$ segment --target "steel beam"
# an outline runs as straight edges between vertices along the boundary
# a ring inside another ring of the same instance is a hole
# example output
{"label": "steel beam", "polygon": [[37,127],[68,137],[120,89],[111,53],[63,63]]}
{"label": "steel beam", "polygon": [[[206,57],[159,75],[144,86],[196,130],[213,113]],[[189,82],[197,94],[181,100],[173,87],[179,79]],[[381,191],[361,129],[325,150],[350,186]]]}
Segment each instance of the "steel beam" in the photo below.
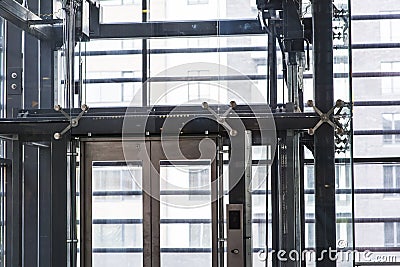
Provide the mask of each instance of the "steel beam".
{"label": "steel beam", "polygon": [[[39,90],[39,107],[43,109],[44,108],[52,108],[54,105],[54,79],[54,55],[53,44],[49,42],[44,42],[40,41],[39,60],[40,69]],[[40,13],[44,14],[48,14],[53,13],[53,1],[44,0],[40,0]]]}
{"label": "steel beam", "polygon": [[36,267],[38,262],[38,197],[38,159],[39,161],[38,152],[38,148],[36,147],[25,145],[24,148],[24,166],[23,171],[24,175],[23,198],[23,212],[24,216],[23,231],[23,251],[24,255],[23,258],[24,266]]}
{"label": "steel beam", "polygon": [[[316,132],[314,138],[315,178],[315,240],[317,256],[321,257],[324,250],[336,250],[336,226],[335,195],[335,155],[334,130],[330,125],[326,124],[320,127]],[[324,113],[331,109],[334,103],[333,86],[333,51],[332,28],[332,1],[326,0],[312,1],[313,29],[313,48],[314,70],[314,91],[316,106]],[[325,255],[322,260],[316,262],[316,267],[330,267],[337,266],[335,262],[331,260]]]}
{"label": "steel beam", "polygon": [[42,19],[38,16],[23,6],[19,3],[13,0],[0,0],[0,16],[26,32],[27,32],[41,40],[51,40],[52,36],[52,26],[50,25],[34,25],[30,24],[30,21],[41,21]]}
{"label": "steel beam", "polygon": [[6,177],[6,248],[6,267],[22,266],[22,165],[22,145],[20,141],[12,141],[12,175]]}
{"label": "steel beam", "polygon": [[201,21],[195,21],[151,22],[137,23],[115,24],[99,24],[99,33],[90,36],[91,39],[126,38],[149,38],[172,37],[210,36],[220,36],[256,34],[265,34],[261,28],[258,20],[254,19],[255,20],[223,20]]}
{"label": "steel beam", "polygon": [[51,193],[51,222],[50,220],[51,228],[51,258],[51,266],[65,266],[67,262],[67,184],[67,140],[65,138],[61,140],[53,140],[51,143],[51,183],[50,187]]}
{"label": "steel beam", "polygon": [[[242,217],[242,222],[240,227],[242,236],[238,236],[242,240],[232,240],[228,229],[227,245],[228,249],[227,262],[228,266],[251,267],[252,265],[252,223],[252,207],[251,194],[249,188],[251,188],[251,180],[252,176],[251,163],[252,155],[251,151],[252,139],[252,134],[249,130],[244,132],[238,132],[237,136],[231,138],[231,145],[229,169],[229,188],[231,189],[229,193],[229,205],[236,204],[241,205],[242,209],[241,213]],[[239,249],[235,252],[235,248],[230,244],[236,244],[242,242],[242,246],[240,246],[243,250]],[[231,229],[229,225],[231,220],[228,218],[228,228]],[[237,176],[241,173],[241,177]],[[226,216],[229,218],[230,214]]]}
{"label": "steel beam", "polygon": [[51,198],[51,149],[42,147],[39,150],[39,196],[38,194],[39,200],[39,253],[39,267],[49,267],[53,266],[51,263],[51,205],[52,207]]}

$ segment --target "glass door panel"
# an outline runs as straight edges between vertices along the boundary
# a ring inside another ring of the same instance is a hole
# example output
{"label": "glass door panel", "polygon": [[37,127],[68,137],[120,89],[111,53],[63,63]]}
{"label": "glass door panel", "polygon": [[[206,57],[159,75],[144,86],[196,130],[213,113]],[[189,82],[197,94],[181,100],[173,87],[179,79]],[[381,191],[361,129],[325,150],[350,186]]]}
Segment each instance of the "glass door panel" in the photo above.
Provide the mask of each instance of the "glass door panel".
{"label": "glass door panel", "polygon": [[197,160],[178,161],[177,162],[165,161],[160,161],[160,240],[161,266],[166,267],[188,266],[197,267],[201,267],[212,266],[212,222],[211,165],[211,161]]}
{"label": "glass door panel", "polygon": [[128,168],[125,162],[99,162],[95,161],[92,165],[92,234],[93,266],[97,267],[116,266],[136,267],[142,266],[143,259],[142,254],[143,246],[142,242],[143,238],[142,232],[142,191],[136,182],[140,182],[142,178],[142,163],[138,162],[130,163]]}

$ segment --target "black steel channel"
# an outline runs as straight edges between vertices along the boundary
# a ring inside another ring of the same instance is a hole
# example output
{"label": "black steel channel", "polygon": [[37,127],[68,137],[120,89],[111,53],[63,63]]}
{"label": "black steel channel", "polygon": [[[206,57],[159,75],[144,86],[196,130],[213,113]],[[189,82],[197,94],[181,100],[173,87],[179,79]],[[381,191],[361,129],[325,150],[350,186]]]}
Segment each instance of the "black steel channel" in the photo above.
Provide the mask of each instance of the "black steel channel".
{"label": "black steel channel", "polygon": [[51,260],[51,204],[52,206],[51,199],[51,151],[49,148],[41,147],[39,149],[39,267],[52,267]]}
{"label": "black steel channel", "polygon": [[[316,220],[315,225],[317,257],[321,256],[322,251],[332,249],[336,249],[336,224],[335,201],[335,177],[334,130],[330,125],[324,124],[316,131],[314,139],[315,177],[315,214]],[[332,28],[332,1],[312,1],[313,28],[313,45],[314,67],[314,91],[316,106],[323,112],[327,112],[333,105],[333,51]],[[316,267],[332,267],[337,264],[326,256],[316,262]]]}
{"label": "black steel channel", "polygon": [[[271,166],[271,196],[272,218],[272,250],[279,251],[279,195],[279,185],[278,181],[279,173],[279,163],[278,165],[280,154],[279,156],[279,151],[278,146],[275,151],[275,154],[273,162]],[[273,255],[272,259],[272,266],[277,267],[279,262],[278,263],[278,258]],[[278,138],[281,133],[278,131]],[[279,139],[276,143],[279,144]]]}
{"label": "black steel channel", "polygon": [[[40,41],[39,61],[40,69],[39,94],[39,108],[51,108],[54,104],[54,93],[55,89],[54,84],[54,54],[53,47],[55,45],[51,42]],[[40,14],[53,14],[53,1],[44,0],[40,0]]]}
{"label": "black steel channel", "polygon": [[15,117],[17,112],[22,106],[22,32],[15,26],[7,21],[6,28],[6,34],[5,32],[6,40],[6,104],[7,102],[6,111],[7,117]]}
{"label": "black steel channel", "polygon": [[[246,250],[246,241],[248,237],[246,235],[246,223],[248,219],[246,214],[248,209],[251,208],[251,201],[248,200],[247,196],[248,188],[246,185],[246,160],[247,160],[245,152],[246,150],[246,132],[241,132],[239,131],[237,135],[230,138],[231,142],[230,151],[229,176],[229,188],[232,188],[229,192],[229,204],[239,204],[243,205],[242,224],[243,252],[241,252],[242,262],[237,266],[243,266],[245,267],[250,266],[246,263],[250,260]],[[236,125],[231,126],[235,129],[240,129],[240,127],[237,127],[237,122]],[[241,173],[240,177],[236,176]],[[228,251],[227,253],[233,253]]]}
{"label": "black steel channel", "polygon": [[[24,176],[23,191],[23,262],[24,266],[38,266],[38,183],[38,147],[25,145],[23,157],[23,172]],[[23,34],[24,41],[23,52],[24,50],[23,65],[23,107],[29,109],[37,109],[39,102],[39,64],[31,64],[39,61],[39,42],[37,38],[25,32]],[[39,5],[38,0],[28,0],[28,4],[30,11],[36,14],[39,13]]]}
{"label": "black steel channel", "polygon": [[269,28],[270,30],[268,34],[268,76],[269,82],[268,80],[269,90],[269,100],[268,98],[269,103],[272,108],[275,108],[277,104],[277,87],[278,89],[277,82],[277,57],[276,36],[275,21],[273,20],[269,20]]}
{"label": "black steel channel", "polygon": [[38,163],[39,159],[38,154],[38,147],[25,145],[23,159],[24,157],[23,168],[24,179],[23,188],[23,258],[24,266],[28,266],[33,267],[38,266],[38,200]]}
{"label": "black steel channel", "polygon": [[[300,202],[300,207],[301,235],[300,239],[301,245],[301,251],[304,251],[306,247],[305,246],[305,214],[306,216],[305,209],[305,174],[304,176],[305,168],[305,164],[304,160],[305,156],[304,150],[307,148],[300,142],[299,149],[299,159],[300,171],[299,175],[300,179],[300,188],[299,192]],[[302,259],[301,266],[306,267],[306,259]]]}
{"label": "black steel channel", "polygon": [[217,202],[218,216],[217,221],[218,219],[218,245],[217,249],[218,257],[218,261],[217,266],[224,266],[225,257],[224,253],[225,243],[225,237],[224,232],[225,226],[224,222],[225,218],[224,213],[225,208],[224,197],[224,160],[223,141],[223,137],[218,136],[217,140],[217,144],[218,148],[217,154],[218,182],[217,188],[218,194]]}
{"label": "black steel channel", "polygon": [[22,266],[22,201],[21,203],[22,195],[22,145],[20,141],[12,141],[12,176],[7,176],[6,179],[6,247],[6,267],[11,267]]}
{"label": "black steel channel", "polygon": [[59,140],[52,140],[51,143],[51,266],[65,266],[67,261],[67,248],[66,244],[67,236],[67,192],[67,142],[66,138]]}
{"label": "black steel channel", "polygon": [[[148,49],[147,44],[148,40],[143,38],[142,43],[142,106],[145,106],[144,107],[148,105],[148,92],[147,88],[148,70],[149,65],[148,59],[149,61]],[[148,12],[147,8],[147,1],[149,0],[142,0],[142,22],[145,23],[147,22],[147,16]]]}
{"label": "black steel channel", "polygon": [[76,214],[77,216],[76,201],[76,170],[77,166],[76,162],[77,156],[77,142],[78,141],[74,140],[69,143],[69,191],[70,196],[69,197],[70,204],[69,231],[69,248],[70,246],[69,253],[70,253],[69,258],[70,267],[74,267],[77,266],[77,221]]}

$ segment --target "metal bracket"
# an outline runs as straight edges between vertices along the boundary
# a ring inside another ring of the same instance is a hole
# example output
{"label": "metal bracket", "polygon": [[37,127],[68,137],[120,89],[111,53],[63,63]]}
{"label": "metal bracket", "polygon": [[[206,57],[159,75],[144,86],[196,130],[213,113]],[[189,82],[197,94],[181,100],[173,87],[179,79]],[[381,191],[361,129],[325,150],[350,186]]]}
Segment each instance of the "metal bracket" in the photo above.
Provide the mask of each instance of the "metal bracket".
{"label": "metal bracket", "polygon": [[72,128],[74,128],[78,126],[79,125],[79,121],[89,108],[86,104],[85,104],[81,106],[81,110],[82,110],[79,115],[75,118],[73,118],[68,114],[64,111],[60,105],[55,105],[54,108],[55,111],[59,111],[62,114],[69,120],[70,120],[70,124],[62,131],[60,132],[56,132],[54,135],[54,139],[58,140],[61,139],[62,136]]}
{"label": "metal bracket", "polygon": [[335,106],[334,106],[326,113],[321,112],[314,104],[313,100],[308,100],[307,103],[308,106],[313,108],[316,113],[320,116],[320,120],[314,127],[309,129],[308,132],[309,135],[314,135],[315,131],[324,123],[327,123],[333,127],[339,135],[343,134],[345,132],[344,131],[341,125],[335,119],[331,120],[331,116],[335,109],[336,108],[342,108],[346,105],[344,101],[339,99],[338,101],[337,99]]}
{"label": "metal bracket", "polygon": [[222,116],[219,115],[211,108],[207,102],[203,102],[202,104],[202,108],[205,109],[206,109],[216,118],[217,122],[229,130],[229,134],[232,136],[236,136],[237,135],[237,131],[232,128],[226,121],[226,119],[231,111],[237,106],[236,102],[235,101],[231,101],[230,103],[230,107],[225,112]]}

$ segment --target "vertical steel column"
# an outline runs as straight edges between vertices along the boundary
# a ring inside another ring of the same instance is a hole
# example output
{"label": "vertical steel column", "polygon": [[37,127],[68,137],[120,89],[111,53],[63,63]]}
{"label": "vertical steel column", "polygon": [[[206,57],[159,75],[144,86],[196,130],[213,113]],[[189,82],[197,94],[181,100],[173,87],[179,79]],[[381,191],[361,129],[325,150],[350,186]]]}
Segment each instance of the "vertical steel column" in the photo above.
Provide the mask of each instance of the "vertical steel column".
{"label": "vertical steel column", "polygon": [[[272,251],[279,251],[279,185],[278,181],[279,173],[279,150],[278,147],[275,151],[275,156],[271,166],[271,198],[272,220]],[[278,259],[274,253],[272,256],[272,267],[278,267]],[[277,137],[279,138],[279,133],[278,133]],[[268,261],[266,264],[268,265]],[[279,145],[279,139],[278,140]]]}
{"label": "vertical steel column", "polygon": [[268,34],[268,62],[269,94],[269,98],[268,100],[271,107],[271,108],[275,108],[277,104],[277,57],[276,40],[276,36],[275,21],[271,19],[270,18],[268,26],[270,30]]}
{"label": "vertical steel column", "polygon": [[[305,158],[304,152],[305,146],[299,142],[299,174],[300,182],[299,180],[300,185],[299,194],[300,212],[299,210],[300,222],[300,234],[301,242],[300,240],[301,251],[303,251],[306,249],[305,244],[305,191],[305,180],[304,173],[305,169],[304,156]],[[306,266],[306,259],[302,260],[301,266]]]}
{"label": "vertical steel column", "polygon": [[[24,154],[23,171],[24,175],[23,194],[23,250],[23,262],[24,266],[38,266],[38,177],[38,147],[24,145]],[[39,100],[39,64],[35,63],[39,61],[39,42],[36,38],[29,34],[23,33],[24,42],[23,73],[24,80],[23,93],[23,107],[27,109],[34,109],[38,108]],[[39,12],[38,5],[38,0],[28,0],[29,9],[36,14]]]}
{"label": "vertical steel column", "polygon": [[16,111],[22,107],[22,34],[21,30],[12,24],[6,21],[6,34],[5,32],[6,40],[6,106],[6,117],[16,117]]}
{"label": "vertical steel column", "polygon": [[68,231],[68,250],[69,254],[68,259],[68,266],[76,266],[77,262],[77,226],[76,221],[77,223],[76,212],[77,212],[76,205],[76,171],[77,163],[76,165],[77,150],[78,140],[73,140],[69,143],[68,160],[69,164],[68,187],[68,203],[67,207]]}
{"label": "vertical steel column", "polygon": [[[238,132],[237,136],[231,137],[231,155],[229,165],[229,188],[232,188],[229,194],[229,204],[240,204],[243,206],[242,219],[243,224],[242,229],[243,234],[242,239],[244,251],[238,251],[238,254],[234,251],[227,251],[228,255],[228,265],[233,266],[230,261],[231,253],[237,254],[242,256],[242,262],[235,262],[235,266],[251,267],[253,254],[252,249],[252,241],[251,234],[252,230],[251,195],[250,191],[251,183],[251,166],[252,160],[251,154],[252,136],[250,131],[243,132]],[[238,182],[236,174],[243,174]],[[236,160],[232,163],[233,153]],[[228,234],[228,248],[230,242]]]}
{"label": "vertical steel column", "polygon": [[51,266],[65,266],[67,261],[67,250],[66,246],[67,238],[67,183],[67,142],[66,138],[59,140],[52,140],[51,145],[51,220]]}
{"label": "vertical steel column", "polygon": [[[300,266],[300,259],[296,256],[300,255],[301,257],[301,244],[300,200],[299,156],[298,149],[299,145],[298,134],[292,130],[286,132],[285,140],[280,144],[281,154],[281,173],[279,181],[280,193],[279,195],[281,212],[280,215],[280,243],[281,241],[280,248],[288,254],[284,256],[289,260],[280,262],[280,266]],[[297,255],[294,252],[291,256],[292,251],[298,251]]]}
{"label": "vertical steel column", "polygon": [[39,267],[52,267],[51,260],[51,205],[52,207],[51,198],[51,148],[40,147],[39,150],[39,213]]}
{"label": "vertical steel column", "polygon": [[[51,200],[51,148],[39,147],[39,179],[38,183],[39,187],[39,206],[39,266],[42,267],[52,267],[51,258],[51,209],[52,205]],[[39,92],[39,108],[51,108],[54,104],[54,63],[53,44],[49,42],[40,41],[39,60],[40,69]],[[43,0],[39,0],[40,4],[40,14],[53,14],[53,1]]]}
{"label": "vertical steel column", "polygon": [[7,176],[6,179],[6,267],[17,267],[22,266],[22,200],[22,166],[21,168],[22,160],[22,145],[20,141],[12,141],[12,176]]}
{"label": "vertical steel column", "polygon": [[[278,144],[279,174],[276,179],[275,208],[278,211],[274,214],[276,217],[274,221],[274,230],[277,231],[275,237],[277,239],[274,248],[275,252],[280,251],[285,251],[284,255],[273,254],[276,266],[280,266],[291,267],[300,266],[301,252],[301,225],[300,192],[299,157],[299,136],[295,131],[289,130],[284,134],[280,134],[280,141]],[[282,260],[283,257],[287,260]]]}
{"label": "vertical steel column", "polygon": [[[315,177],[315,218],[316,244],[317,256],[321,256],[322,250],[336,249],[336,231],[335,196],[334,130],[329,124],[323,124],[316,132],[314,137]],[[333,105],[334,100],[333,87],[333,50],[332,27],[332,0],[319,0],[312,2],[313,24],[313,45],[314,67],[314,91],[316,106],[323,112],[327,112]],[[321,260],[317,261],[316,266],[321,267],[335,266],[337,264],[332,261],[326,256]]]}
{"label": "vertical steel column", "polygon": [[[40,67],[39,96],[39,108],[52,108],[54,104],[54,59],[53,42],[48,42],[40,41],[39,62]],[[40,14],[53,14],[53,1],[45,0],[40,0]]]}
{"label": "vertical steel column", "polygon": [[[142,42],[142,106],[146,106],[149,104],[148,101],[148,97],[147,84],[146,84],[148,77],[148,64],[149,56],[148,54],[147,39],[143,39]],[[147,22],[147,17],[148,11],[147,0],[142,0],[142,22]]]}
{"label": "vertical steel column", "polygon": [[28,266],[33,267],[37,266],[38,260],[38,163],[39,159],[38,154],[38,148],[33,146],[25,145],[23,159],[24,157],[23,171],[24,175],[23,194],[23,234],[23,258],[24,266]]}

